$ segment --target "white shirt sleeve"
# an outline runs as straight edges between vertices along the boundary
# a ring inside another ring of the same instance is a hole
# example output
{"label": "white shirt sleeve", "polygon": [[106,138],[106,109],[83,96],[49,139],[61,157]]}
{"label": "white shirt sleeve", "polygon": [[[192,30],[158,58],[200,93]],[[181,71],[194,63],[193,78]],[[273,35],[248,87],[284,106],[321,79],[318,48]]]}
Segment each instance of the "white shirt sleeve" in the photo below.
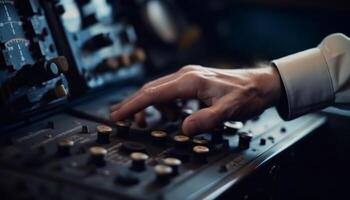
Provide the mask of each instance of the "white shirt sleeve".
{"label": "white shirt sleeve", "polygon": [[318,110],[331,105],[342,106],[350,106],[350,39],[346,36],[342,34],[332,34],[324,39],[318,47],[275,60],[273,62],[280,74],[284,87],[285,95],[284,100],[285,102],[280,104],[277,108],[281,116],[285,119],[292,119],[306,113]]}

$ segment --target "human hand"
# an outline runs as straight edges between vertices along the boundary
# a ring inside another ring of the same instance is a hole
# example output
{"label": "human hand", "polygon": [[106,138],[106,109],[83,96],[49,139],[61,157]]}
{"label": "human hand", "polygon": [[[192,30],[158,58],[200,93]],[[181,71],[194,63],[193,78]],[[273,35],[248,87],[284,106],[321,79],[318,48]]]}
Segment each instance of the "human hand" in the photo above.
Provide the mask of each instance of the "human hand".
{"label": "human hand", "polygon": [[279,101],[281,93],[281,81],[277,70],[273,67],[266,67],[250,69],[219,69],[203,67],[195,65],[188,65],[176,72],[147,83],[143,87],[121,103],[112,106],[110,117],[112,121],[119,121],[134,115],[138,116],[143,115],[142,110],[151,105],[158,105],[158,107],[164,107],[164,105],[170,105],[175,99],[198,99],[204,102],[208,107],[199,110],[193,113],[185,119],[182,125],[182,129],[183,133],[188,135],[212,130],[220,123],[228,119],[242,120],[256,115],[260,113],[268,107],[275,104]]}

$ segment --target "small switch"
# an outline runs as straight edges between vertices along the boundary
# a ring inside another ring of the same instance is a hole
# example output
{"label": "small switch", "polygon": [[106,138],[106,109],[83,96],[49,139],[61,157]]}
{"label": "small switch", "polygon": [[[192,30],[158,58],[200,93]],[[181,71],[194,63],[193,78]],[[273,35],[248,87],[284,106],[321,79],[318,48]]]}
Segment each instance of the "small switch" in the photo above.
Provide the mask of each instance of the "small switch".
{"label": "small switch", "polygon": [[261,138],[259,144],[259,145],[263,146],[266,145],[266,139],[265,138]]}
{"label": "small switch", "polygon": [[81,134],[82,133],[86,134],[89,133],[89,127],[87,125],[83,125],[81,130]]}

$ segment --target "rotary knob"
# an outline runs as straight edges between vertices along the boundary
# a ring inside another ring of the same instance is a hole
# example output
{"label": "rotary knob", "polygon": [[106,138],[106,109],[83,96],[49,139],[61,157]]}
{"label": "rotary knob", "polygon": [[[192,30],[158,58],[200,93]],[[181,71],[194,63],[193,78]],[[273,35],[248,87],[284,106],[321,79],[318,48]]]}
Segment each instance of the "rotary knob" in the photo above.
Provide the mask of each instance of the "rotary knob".
{"label": "rotary knob", "polygon": [[173,175],[177,175],[178,173],[179,166],[182,164],[181,160],[180,160],[176,158],[169,157],[164,159],[163,158],[163,163],[166,165],[171,167],[173,172],[172,173]]}
{"label": "rotary knob", "polygon": [[165,183],[169,182],[169,181],[171,177],[173,172],[171,167],[170,167],[166,165],[159,164],[154,167],[154,170],[157,176],[157,179],[156,180],[161,183]]}
{"label": "rotary knob", "polygon": [[228,135],[232,135],[236,134],[239,130],[243,128],[244,124],[242,122],[238,121],[225,121],[223,127],[224,125],[223,132],[224,130],[224,134]]}
{"label": "rotary knob", "polygon": [[184,149],[188,148],[190,140],[190,138],[188,136],[184,135],[178,135],[174,136],[175,147],[180,149]]}
{"label": "rotary knob", "polygon": [[151,136],[155,144],[160,145],[164,145],[166,140],[167,134],[166,132],[162,131],[152,131],[151,134]]}
{"label": "rotary knob", "polygon": [[74,141],[67,139],[62,139],[64,140],[60,140],[58,143],[57,155],[61,156],[62,157],[66,157],[70,155],[71,153],[71,149],[74,145]]}
{"label": "rotary knob", "polygon": [[117,128],[117,135],[121,137],[127,137],[129,134],[130,129],[131,125],[131,122],[127,121],[117,121],[115,124]]}
{"label": "rotary knob", "polygon": [[199,146],[194,146],[193,149],[194,156],[195,160],[202,162],[206,162],[207,155],[208,155],[210,150],[209,149],[209,148],[205,146],[201,146],[197,145]]}
{"label": "rotary knob", "polygon": [[131,169],[137,171],[141,171],[145,170],[146,166],[146,160],[150,157],[147,154],[139,152],[135,152],[131,154],[130,155],[131,160],[132,158],[132,162]]}
{"label": "rotary knob", "polygon": [[250,143],[252,139],[253,135],[250,133],[246,132],[243,132],[239,133],[239,143],[238,145],[240,149],[248,149],[250,147]]}
{"label": "rotary knob", "polygon": [[101,144],[108,144],[110,141],[110,136],[112,133],[112,128],[109,126],[103,125],[99,125],[96,127],[97,133],[97,142]]}
{"label": "rotary knob", "polygon": [[102,147],[94,146],[89,149],[90,157],[90,163],[94,164],[98,167],[101,167],[106,165],[105,157],[107,153],[107,151],[106,149]]}

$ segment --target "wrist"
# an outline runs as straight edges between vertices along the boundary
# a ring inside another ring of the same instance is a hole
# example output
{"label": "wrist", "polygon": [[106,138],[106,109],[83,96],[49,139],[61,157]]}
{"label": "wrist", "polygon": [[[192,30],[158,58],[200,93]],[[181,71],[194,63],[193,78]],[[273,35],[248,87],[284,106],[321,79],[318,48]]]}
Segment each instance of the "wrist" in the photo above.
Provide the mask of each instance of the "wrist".
{"label": "wrist", "polygon": [[265,64],[260,68],[256,69],[258,72],[256,78],[256,83],[260,89],[261,93],[261,97],[266,100],[265,101],[266,107],[277,105],[280,101],[282,93],[282,82],[278,71],[276,67],[269,65]]}

